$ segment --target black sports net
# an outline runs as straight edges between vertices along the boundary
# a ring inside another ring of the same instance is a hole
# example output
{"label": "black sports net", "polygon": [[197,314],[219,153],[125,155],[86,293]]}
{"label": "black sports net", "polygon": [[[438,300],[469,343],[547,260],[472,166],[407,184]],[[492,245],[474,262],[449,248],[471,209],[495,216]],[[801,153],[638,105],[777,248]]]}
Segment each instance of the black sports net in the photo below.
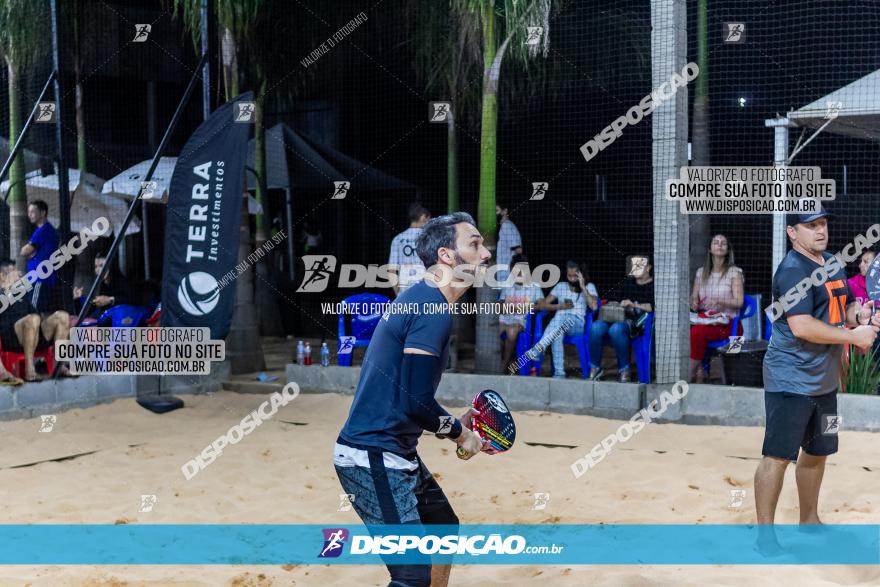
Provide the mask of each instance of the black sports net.
{"label": "black sports net", "polygon": [[[515,29],[514,43],[524,43],[528,25],[540,25],[537,56],[510,45],[501,66],[498,88],[495,200],[506,204],[531,265],[579,260],[602,298],[611,301],[627,272],[627,257],[675,247],[674,228],[656,225],[657,166],[674,167],[672,146],[666,155],[652,115],[626,127],[616,140],[587,162],[579,148],[656,89],[656,81],[674,71],[652,44],[652,30],[675,25],[676,10],[687,9],[680,23],[678,65],[698,61],[704,82],[688,84],[686,108],[676,106],[675,116],[686,119],[693,163],[737,166],[774,164],[774,131],[764,123],[850,86],[836,126],[823,129],[790,163],[817,166],[838,184],[829,250],[836,251],[873,223],[870,211],[878,183],[878,31],[880,6],[871,0],[724,0],[650,3],[639,0],[536,2],[548,16],[508,22],[501,6],[496,14],[497,46]],[[282,161],[290,173],[289,191],[271,183],[264,201],[265,225],[288,229],[286,198],[291,200],[295,274],[291,278],[285,245],[273,260],[273,272],[257,278],[268,281],[282,318],[267,331],[336,341],[336,315],[323,313],[319,306],[364,291],[388,294],[388,288],[340,289],[333,284],[322,294],[295,293],[303,274],[302,254],[319,252],[336,256],[340,263],[385,264],[393,236],[407,228],[406,206],[417,198],[436,216],[449,210],[449,125],[429,121],[431,101],[452,101],[459,210],[471,212],[486,226],[491,206],[479,213],[483,70],[480,18],[461,9],[462,3],[425,0],[406,3],[380,2],[294,3],[292,20],[279,17],[253,38],[272,39],[272,53],[250,48],[238,74],[240,91],[261,90],[247,59],[265,61],[267,69],[265,126],[288,125],[296,138],[279,131],[267,139],[267,150],[282,154],[269,160],[269,178]],[[79,51],[86,170],[105,180],[152,156],[196,63],[189,30],[171,15],[173,2],[81,2]],[[772,272],[772,215],[711,215],[689,218],[691,251],[679,250],[679,263],[654,265],[688,274],[686,287],[672,287],[673,280],[655,280],[655,299],[687,295],[712,235],[725,234],[745,275],[745,291],[768,304]],[[47,16],[32,32],[36,39],[32,63],[0,72],[8,87],[10,70],[18,74],[18,85],[0,97],[0,136],[9,137],[11,94],[19,99],[19,128],[51,70],[50,32]],[[66,166],[79,168],[71,21],[62,18],[62,37],[68,50],[63,72]],[[54,154],[54,124],[36,124],[25,141],[25,168],[38,172]],[[653,362],[688,359],[679,342],[687,333],[678,319],[672,326],[655,321]],[[161,276],[163,207],[148,207],[150,277]],[[167,155],[174,156],[202,118],[199,91],[186,108]],[[146,279],[142,237],[127,238],[123,264],[127,275]],[[20,248],[21,235],[10,236],[7,209],[0,219],[0,252],[4,257]],[[336,178],[318,159],[352,180],[347,198],[331,200]],[[799,126],[789,129],[789,154],[816,131]],[[320,45],[363,12],[366,18],[325,51]],[[138,23],[153,23],[149,41],[134,42]],[[474,343],[474,320],[460,332],[463,345]],[[729,23],[743,24],[742,41],[731,42]],[[89,278],[89,261],[78,262],[77,284]],[[614,370],[615,354],[606,346],[603,365]],[[546,196],[535,200],[535,183],[546,183]],[[216,80],[213,100],[223,97],[223,79]],[[706,6],[705,32],[699,24],[701,4]],[[706,126],[693,124],[700,112],[707,112]],[[21,181],[22,169],[6,178]]]}

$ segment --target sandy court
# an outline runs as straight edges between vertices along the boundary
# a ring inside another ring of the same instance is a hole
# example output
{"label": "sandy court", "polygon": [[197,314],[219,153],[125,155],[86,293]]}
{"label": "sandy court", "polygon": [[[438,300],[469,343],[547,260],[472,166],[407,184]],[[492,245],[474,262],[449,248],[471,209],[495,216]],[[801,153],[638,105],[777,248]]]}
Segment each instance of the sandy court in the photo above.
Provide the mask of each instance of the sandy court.
{"label": "sandy court", "polygon": [[[340,488],[331,461],[332,445],[352,398],[335,394],[301,395],[188,482],[179,467],[265,400],[265,396],[224,392],[205,396],[184,396],[187,408],[157,417],[130,400],[58,414],[52,432],[39,432],[40,419],[0,423],[5,446],[0,456],[0,517],[3,523],[128,523],[359,524],[354,511],[338,512]],[[569,465],[621,424],[617,421],[584,416],[517,412],[518,443],[511,453],[459,461],[450,442],[424,436],[419,450],[428,467],[435,473],[463,523],[750,523],[754,521],[752,480],[764,430],[760,429],[651,424],[580,479],[575,479]],[[501,567],[476,565],[454,569],[452,585],[511,585],[537,578],[548,585],[880,585],[878,567],[660,566]],[[334,566],[210,566],[0,567],[0,585],[385,585],[388,577],[384,567]],[[841,453],[829,459],[820,507],[826,523],[880,523],[877,490],[880,472],[876,433],[841,432]],[[796,524],[798,507],[792,467],[780,501],[778,522]],[[743,488],[748,493],[742,507],[730,508],[730,489]],[[153,512],[139,513],[143,494],[157,495]],[[551,494],[545,510],[533,510],[537,491]],[[24,465],[89,452],[65,461]],[[573,445],[577,448],[533,446],[527,443]]]}

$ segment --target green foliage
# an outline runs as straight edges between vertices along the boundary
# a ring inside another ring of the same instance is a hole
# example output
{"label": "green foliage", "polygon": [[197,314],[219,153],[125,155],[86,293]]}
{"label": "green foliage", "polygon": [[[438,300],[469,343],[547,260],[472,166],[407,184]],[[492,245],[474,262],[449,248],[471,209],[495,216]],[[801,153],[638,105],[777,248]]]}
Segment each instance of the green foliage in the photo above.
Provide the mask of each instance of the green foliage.
{"label": "green foliage", "polygon": [[877,360],[872,352],[865,353],[859,352],[855,347],[849,346],[849,362],[846,369],[841,376],[841,384],[846,393],[859,394],[876,394],[880,383],[880,366],[878,366]]}
{"label": "green foliage", "polygon": [[[246,40],[253,30],[257,21],[265,9],[266,0],[215,0],[214,6],[219,27],[229,30],[237,42]],[[163,0],[166,7],[170,5],[173,9],[174,16],[182,18],[186,29],[190,31],[196,52],[200,53],[200,44],[201,0]]]}
{"label": "green foliage", "polygon": [[51,44],[47,31],[49,19],[48,4],[47,0],[0,0],[0,53],[7,63],[20,72],[24,72],[31,68],[43,57],[48,54]]}

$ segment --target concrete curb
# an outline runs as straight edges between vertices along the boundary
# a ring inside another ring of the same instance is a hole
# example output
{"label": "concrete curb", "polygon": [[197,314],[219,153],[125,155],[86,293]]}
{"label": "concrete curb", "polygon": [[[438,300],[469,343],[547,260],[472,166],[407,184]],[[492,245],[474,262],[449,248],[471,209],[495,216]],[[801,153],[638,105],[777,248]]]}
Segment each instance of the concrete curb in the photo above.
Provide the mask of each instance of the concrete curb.
{"label": "concrete curb", "polygon": [[[133,397],[155,393],[159,390],[159,376],[104,375],[100,376],[83,376],[75,379],[67,378],[30,383],[16,387],[0,386],[0,421],[28,418],[111,402],[118,398]],[[223,387],[223,382],[229,378],[230,364],[226,361],[212,363],[211,374],[203,376],[183,376],[169,375],[164,377],[161,387],[162,394],[196,394],[217,391]]]}
{"label": "concrete curb", "polygon": [[[624,384],[608,381],[593,382],[576,379],[561,380],[518,376],[445,373],[437,390],[437,399],[445,405],[462,407],[470,404],[475,393],[484,389],[493,389],[500,392],[513,410],[531,410],[590,415],[605,418],[627,420],[672,388],[672,384]],[[764,393],[762,389],[730,386],[689,384],[687,394],[681,401],[667,404],[667,409],[655,422],[670,422],[699,425],[764,426]],[[305,393],[335,392],[350,395],[354,393],[360,373],[360,367],[326,367],[289,364],[286,368],[287,382],[296,382]],[[840,394],[838,400],[843,430],[880,432],[880,397]]]}

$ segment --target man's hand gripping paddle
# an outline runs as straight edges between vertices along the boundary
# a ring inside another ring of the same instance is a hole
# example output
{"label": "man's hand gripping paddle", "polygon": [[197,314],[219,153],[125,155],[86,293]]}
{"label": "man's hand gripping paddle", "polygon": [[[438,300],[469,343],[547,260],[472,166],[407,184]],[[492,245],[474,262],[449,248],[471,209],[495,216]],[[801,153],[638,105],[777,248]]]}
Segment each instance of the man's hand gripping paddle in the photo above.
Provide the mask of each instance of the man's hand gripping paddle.
{"label": "man's hand gripping paddle", "polygon": [[[511,413],[501,396],[495,390],[484,390],[475,395],[473,401],[472,430],[477,433],[488,446],[483,450],[489,454],[494,454],[509,450],[515,441],[516,429]],[[466,460],[468,454],[464,448],[458,447],[457,452],[458,457]]]}

